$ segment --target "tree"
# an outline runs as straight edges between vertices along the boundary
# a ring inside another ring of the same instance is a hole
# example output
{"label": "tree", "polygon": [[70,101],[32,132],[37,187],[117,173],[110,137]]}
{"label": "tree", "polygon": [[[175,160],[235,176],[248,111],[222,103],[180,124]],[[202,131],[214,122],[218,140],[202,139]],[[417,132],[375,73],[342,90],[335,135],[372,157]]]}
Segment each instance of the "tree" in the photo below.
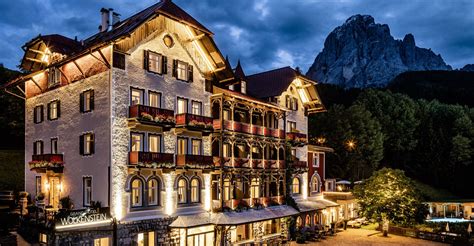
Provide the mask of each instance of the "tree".
{"label": "tree", "polygon": [[362,215],[381,222],[384,216],[392,223],[407,226],[413,225],[417,222],[421,222],[425,217],[427,211],[425,206],[421,203],[421,198],[413,182],[410,178],[406,177],[403,171],[396,169],[384,168],[376,172],[361,184],[356,186],[354,190],[354,194],[358,201]]}

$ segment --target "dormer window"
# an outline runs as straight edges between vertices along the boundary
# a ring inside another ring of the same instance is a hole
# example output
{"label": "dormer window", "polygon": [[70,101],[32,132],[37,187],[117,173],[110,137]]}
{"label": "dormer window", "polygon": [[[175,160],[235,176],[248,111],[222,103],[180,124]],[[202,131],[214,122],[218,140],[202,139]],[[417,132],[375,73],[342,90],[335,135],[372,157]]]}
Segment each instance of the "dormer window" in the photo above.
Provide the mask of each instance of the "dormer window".
{"label": "dormer window", "polygon": [[53,67],[48,70],[48,88],[51,88],[56,86],[60,84],[61,76],[61,72],[60,74],[59,68]]}
{"label": "dormer window", "polygon": [[241,81],[241,93],[246,94],[247,89],[246,88],[246,82],[245,81]]}

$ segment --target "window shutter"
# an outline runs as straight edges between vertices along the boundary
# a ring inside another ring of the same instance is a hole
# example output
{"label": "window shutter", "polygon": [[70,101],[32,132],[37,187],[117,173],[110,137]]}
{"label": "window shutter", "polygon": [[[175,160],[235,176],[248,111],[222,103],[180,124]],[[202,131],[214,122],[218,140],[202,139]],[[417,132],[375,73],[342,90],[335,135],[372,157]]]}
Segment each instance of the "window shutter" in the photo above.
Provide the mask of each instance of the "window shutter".
{"label": "window shutter", "polygon": [[205,82],[205,91],[213,93],[212,92],[212,83],[211,81],[206,79]]}
{"label": "window shutter", "polygon": [[162,74],[167,74],[167,58],[166,56],[162,56]]}
{"label": "window shutter", "polygon": [[33,142],[33,154],[35,155],[39,154],[38,153],[36,145],[36,142]]}
{"label": "window shutter", "polygon": [[84,111],[84,92],[80,93],[80,112],[83,113]]}
{"label": "window shutter", "polygon": [[295,99],[295,110],[298,110],[298,101],[295,97],[294,101]]}
{"label": "window shutter", "polygon": [[50,111],[51,103],[48,103],[47,108],[47,119],[50,120],[51,120],[50,115]]}
{"label": "window shutter", "polygon": [[79,145],[80,145],[79,147],[80,151],[80,155],[84,155],[84,135],[81,135],[80,137],[80,141]]}
{"label": "window shutter", "polygon": [[91,134],[91,138],[90,149],[90,154],[94,154],[95,152],[95,135],[93,134]]}
{"label": "window shutter", "polygon": [[36,107],[34,108],[33,117],[33,122],[35,123],[39,123],[37,120],[37,111],[38,107]]}
{"label": "window shutter", "polygon": [[60,118],[61,114],[61,111],[60,102],[58,99],[57,104],[57,118]]}
{"label": "window shutter", "polygon": [[91,90],[90,93],[91,93],[90,96],[90,109],[91,111],[94,110],[94,90]]}
{"label": "window shutter", "polygon": [[43,154],[44,152],[43,141],[38,142],[40,143],[40,150],[39,154]]}
{"label": "window shutter", "polygon": [[193,82],[193,66],[191,65],[186,66],[188,67],[188,82]]}
{"label": "window shutter", "polygon": [[144,50],[144,69],[148,71],[149,71],[149,64],[148,66],[149,62],[149,58],[148,51],[146,50]]}
{"label": "window shutter", "polygon": [[177,76],[177,68],[178,60],[175,60],[174,58],[173,63],[172,72],[172,76],[176,78]]}
{"label": "window shutter", "polygon": [[40,115],[41,113],[40,117],[40,121],[41,123],[44,119],[44,107],[42,104],[40,107]]}

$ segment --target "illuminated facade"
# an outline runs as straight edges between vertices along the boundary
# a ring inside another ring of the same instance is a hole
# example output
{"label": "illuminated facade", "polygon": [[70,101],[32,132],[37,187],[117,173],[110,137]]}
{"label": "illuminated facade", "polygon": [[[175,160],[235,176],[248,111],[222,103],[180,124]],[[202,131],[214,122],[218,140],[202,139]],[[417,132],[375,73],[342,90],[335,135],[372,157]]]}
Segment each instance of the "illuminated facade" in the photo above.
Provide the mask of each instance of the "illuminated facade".
{"label": "illuminated facade", "polygon": [[[101,9],[102,23],[99,33],[83,41],[74,40],[58,35],[39,36],[27,43],[21,67],[31,73],[8,83],[4,89],[26,100],[25,135],[26,191],[39,198],[44,195],[44,206],[40,199],[37,205],[52,212],[62,208],[61,198],[70,196],[76,209],[107,207],[111,212],[102,218],[113,218],[115,222],[101,225],[114,232],[109,235],[89,233],[72,236],[77,225],[72,225],[67,229],[41,233],[40,239],[52,244],[66,243],[79,236],[84,243],[132,245],[183,245],[244,244],[250,242],[278,243],[288,238],[288,219],[300,213],[286,204],[288,194],[298,195],[287,188],[298,189],[304,201],[320,193],[324,177],[324,163],[319,167],[311,166],[317,156],[308,143],[307,116],[324,110],[315,87],[316,83],[289,67],[246,76],[240,64],[233,70],[215,45],[210,31],[169,0],[164,0],[122,21],[109,9]],[[84,223],[77,226],[95,231],[99,225]],[[84,221],[76,218],[68,218],[72,221]]]}

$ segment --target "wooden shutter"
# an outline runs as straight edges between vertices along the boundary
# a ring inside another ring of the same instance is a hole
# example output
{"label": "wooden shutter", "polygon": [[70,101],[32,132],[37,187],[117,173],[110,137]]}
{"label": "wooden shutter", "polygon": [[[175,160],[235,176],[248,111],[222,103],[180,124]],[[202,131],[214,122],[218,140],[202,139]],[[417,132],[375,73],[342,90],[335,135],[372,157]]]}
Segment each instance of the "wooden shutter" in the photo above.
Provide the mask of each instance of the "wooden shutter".
{"label": "wooden shutter", "polygon": [[61,114],[60,100],[58,100],[57,102],[56,100],[57,106],[57,118],[60,118]]}
{"label": "wooden shutter", "polygon": [[144,69],[148,71],[149,71],[149,54],[147,50],[144,50]]}
{"label": "wooden shutter", "polygon": [[84,92],[83,92],[81,93],[80,94],[80,112],[83,113],[85,109],[84,108]]}
{"label": "wooden shutter", "polygon": [[298,99],[296,98],[294,98],[295,104],[295,110],[298,110]]}
{"label": "wooden shutter", "polygon": [[40,107],[40,115],[41,113],[40,118],[40,122],[43,122],[44,120],[44,107],[42,104]]}
{"label": "wooden shutter", "polygon": [[212,84],[211,80],[207,80],[206,78],[205,83],[205,91],[213,93],[212,92]]}
{"label": "wooden shutter", "polygon": [[36,142],[33,142],[33,155],[37,155],[38,153],[37,147],[36,146]]}
{"label": "wooden shutter", "polygon": [[38,106],[34,108],[33,118],[34,116],[33,122],[35,123],[39,123],[37,120],[37,109],[40,107]]}
{"label": "wooden shutter", "polygon": [[188,70],[188,82],[193,82],[193,66],[191,65],[189,65],[187,66]]}
{"label": "wooden shutter", "polygon": [[167,67],[168,69],[167,64],[167,58],[166,56],[162,56],[162,74],[167,74]]}
{"label": "wooden shutter", "polygon": [[44,150],[43,141],[39,141],[40,145],[40,150],[39,154],[43,154],[44,152]]}
{"label": "wooden shutter", "polygon": [[173,59],[172,75],[173,77],[177,78],[177,70],[178,60]]}
{"label": "wooden shutter", "polygon": [[94,97],[94,90],[91,90],[90,93],[90,109],[91,111],[94,110],[94,100],[95,102]]}
{"label": "wooden shutter", "polygon": [[79,145],[80,155],[84,155],[84,135],[81,135],[80,137],[80,141]]}
{"label": "wooden shutter", "polygon": [[50,111],[51,103],[48,103],[47,106],[47,119],[50,120],[51,120],[50,115]]}
{"label": "wooden shutter", "polygon": [[94,154],[95,152],[95,135],[91,133],[90,136],[91,136],[90,149],[90,154]]}

